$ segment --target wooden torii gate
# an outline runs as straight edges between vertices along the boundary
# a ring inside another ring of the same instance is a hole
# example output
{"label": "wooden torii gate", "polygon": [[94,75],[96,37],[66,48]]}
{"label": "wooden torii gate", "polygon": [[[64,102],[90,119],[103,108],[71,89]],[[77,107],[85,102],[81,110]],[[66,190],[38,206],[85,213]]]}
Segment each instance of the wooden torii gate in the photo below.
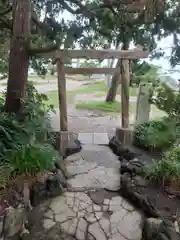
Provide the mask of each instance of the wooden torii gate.
{"label": "wooden torii gate", "polygon": [[[66,85],[65,74],[71,75],[80,74],[113,74],[117,72],[121,75],[121,112],[122,110],[121,127],[123,129],[129,129],[129,84],[130,80],[129,67],[129,61],[132,60],[146,58],[148,57],[149,53],[139,48],[130,50],[70,50],[68,49],[51,52],[42,56],[45,57],[52,58],[56,60],[58,76],[58,87],[59,99],[60,121],[60,129],[61,133],[68,133],[67,113],[66,90]],[[76,68],[64,67],[64,63],[66,63],[73,58],[97,59],[102,60],[107,59],[111,59],[115,58],[118,59],[122,59],[121,64],[119,68]],[[65,138],[62,142],[64,143]]]}

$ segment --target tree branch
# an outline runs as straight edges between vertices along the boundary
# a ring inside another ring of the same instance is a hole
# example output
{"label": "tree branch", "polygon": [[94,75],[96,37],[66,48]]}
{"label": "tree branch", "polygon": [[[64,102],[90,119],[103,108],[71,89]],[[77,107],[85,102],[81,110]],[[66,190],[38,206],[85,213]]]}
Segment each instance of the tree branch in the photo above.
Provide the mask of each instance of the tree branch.
{"label": "tree branch", "polygon": [[37,27],[46,31],[47,33],[52,34],[53,31],[52,30],[48,25],[44,23],[39,21],[35,16],[35,15],[32,14],[32,21],[35,23]]}
{"label": "tree branch", "polygon": [[12,10],[12,6],[9,6],[8,8],[1,12],[0,11],[0,15],[1,17],[11,12]]}
{"label": "tree branch", "polygon": [[83,12],[83,8],[84,10],[88,10],[86,9],[85,8],[82,4],[82,7],[77,9],[77,10],[72,9],[64,0],[62,0],[61,3],[62,6],[69,12],[73,14],[81,14]]}
{"label": "tree branch", "polygon": [[12,31],[13,27],[12,26],[12,22],[9,20],[2,19],[2,17],[0,17],[0,27],[4,29],[8,29]]}
{"label": "tree branch", "polygon": [[107,8],[115,15],[119,15],[118,14],[114,9],[120,7],[122,4],[122,9],[125,10],[130,13],[133,13],[142,11],[145,5],[146,1],[147,0],[127,0],[119,2],[119,0],[103,0],[103,3],[98,5],[97,6],[90,9],[88,6],[84,5],[78,0],[66,0],[69,2],[74,4],[78,6],[78,9],[75,10],[68,5],[64,0],[58,0],[59,3],[63,5],[64,8],[68,11],[73,14],[80,14],[85,13],[92,16],[95,15],[96,11]]}

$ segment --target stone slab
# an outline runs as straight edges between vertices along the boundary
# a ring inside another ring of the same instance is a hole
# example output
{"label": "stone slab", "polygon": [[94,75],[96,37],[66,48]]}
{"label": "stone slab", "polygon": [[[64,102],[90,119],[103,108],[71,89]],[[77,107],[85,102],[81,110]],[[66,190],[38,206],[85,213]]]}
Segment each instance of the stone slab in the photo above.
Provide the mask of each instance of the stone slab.
{"label": "stone slab", "polygon": [[93,133],[79,133],[78,140],[83,144],[93,144],[93,140],[94,142],[93,138],[94,139]]}
{"label": "stone slab", "polygon": [[103,133],[97,133],[93,132],[95,133],[79,133],[78,140],[83,144],[87,144],[102,145],[107,145],[109,144],[109,140],[107,132]]}
{"label": "stone slab", "polygon": [[[55,222],[44,215],[43,220],[43,224],[45,231],[51,230],[60,225],[61,233],[65,234],[68,236],[75,236],[77,240],[134,240],[141,240],[142,236],[142,231],[141,227],[142,223],[142,218],[141,214],[137,211],[129,204],[128,209],[123,206],[124,199],[119,196],[114,197],[110,199],[105,199],[103,203],[107,205],[102,205],[94,204],[90,197],[86,193],[82,192],[66,192],[61,196],[53,199],[52,203],[49,207],[53,213],[54,218]],[[59,232],[59,238],[50,238],[53,240],[61,239],[61,236]],[[108,207],[104,210],[103,206]]]}
{"label": "stone slab", "polygon": [[109,144],[109,140],[108,135],[107,133],[94,133],[94,144],[101,145],[108,145]]}

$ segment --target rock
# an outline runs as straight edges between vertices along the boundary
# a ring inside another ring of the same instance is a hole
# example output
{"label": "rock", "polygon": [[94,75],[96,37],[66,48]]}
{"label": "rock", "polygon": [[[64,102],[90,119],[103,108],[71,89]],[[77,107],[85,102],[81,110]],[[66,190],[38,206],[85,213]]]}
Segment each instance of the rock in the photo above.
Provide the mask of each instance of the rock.
{"label": "rock", "polygon": [[80,152],[82,148],[81,143],[78,139],[75,139],[68,147],[66,150],[66,157],[67,157],[73,154]]}
{"label": "rock", "polygon": [[132,152],[127,148],[119,148],[118,151],[117,155],[119,156],[119,157],[120,162],[121,160],[126,159],[128,161],[132,160],[138,156],[137,154]]}
{"label": "rock", "polygon": [[62,194],[64,189],[63,188],[61,181],[61,179],[59,175],[55,175],[53,176],[49,176],[46,182],[47,196],[54,197],[58,196]]}
{"label": "rock", "polygon": [[163,220],[155,218],[150,218],[146,219],[144,224],[143,231],[143,235],[144,239],[150,240],[151,239],[158,239],[157,237],[159,233],[163,230]]}
{"label": "rock", "polygon": [[57,177],[60,181],[64,189],[65,187],[66,189],[67,183],[66,182],[66,178],[64,174],[61,169],[58,169],[56,175]]}
{"label": "rock", "polygon": [[37,206],[35,205],[41,204],[39,203],[47,197],[47,188],[46,183],[38,182],[37,182],[34,184],[33,185],[30,190],[30,199],[32,206]]}
{"label": "rock", "polygon": [[158,218],[159,216],[159,214],[157,210],[152,204],[150,200],[146,197],[142,195],[138,192],[136,190],[133,186],[131,178],[129,174],[123,174],[121,177],[121,187],[120,191],[121,195],[125,198],[136,207],[140,209],[144,213],[146,217],[151,218],[149,217]]}
{"label": "rock", "polygon": [[16,209],[11,207],[8,209],[5,218],[4,228],[4,232],[3,234],[7,237],[12,237],[16,235],[16,234],[20,234],[23,229],[23,224],[25,223],[26,219],[26,213],[27,215],[25,208],[21,203]]}
{"label": "rock", "polygon": [[139,159],[135,158],[129,161],[125,160],[122,161],[122,162],[120,171],[122,175],[123,174],[126,173],[126,172],[130,174],[131,176],[137,174],[141,173],[142,171],[143,165],[144,167],[143,163],[141,163]]}
{"label": "rock", "polygon": [[178,240],[180,239],[180,235],[176,232],[174,228],[168,226],[168,224],[161,219],[149,218],[145,220],[143,228],[143,239],[146,240],[158,239],[159,240]]}
{"label": "rock", "polygon": [[112,150],[115,155],[119,156],[119,160],[122,161],[124,159],[126,159],[128,161],[132,160],[138,156],[138,154],[133,152],[127,148],[125,148],[119,140],[114,136],[109,142],[109,146]]}
{"label": "rock", "polygon": [[133,184],[138,187],[146,187],[147,183],[148,184],[147,180],[146,180],[140,176],[137,176],[133,177]]}
{"label": "rock", "polygon": [[164,230],[164,234],[169,238],[167,239],[174,240],[180,240],[180,234],[176,232],[175,228],[169,227],[168,228],[165,224]]}
{"label": "rock", "polygon": [[117,152],[118,154],[118,149],[119,149],[121,145],[120,140],[119,142],[115,136],[113,136],[111,140],[109,142],[109,146],[113,152],[114,154],[118,155]]}
{"label": "rock", "polygon": [[41,202],[49,197],[53,197],[61,195],[63,191],[64,187],[62,187],[66,185],[66,180],[63,174],[59,169],[56,175],[48,176],[46,180],[43,182],[35,182],[31,188],[30,193],[30,199],[32,206],[37,206]]}
{"label": "rock", "polygon": [[68,179],[68,175],[65,165],[65,163],[62,157],[60,157],[58,161],[55,162],[55,165],[56,169],[60,169],[63,173],[66,179],[67,177]]}

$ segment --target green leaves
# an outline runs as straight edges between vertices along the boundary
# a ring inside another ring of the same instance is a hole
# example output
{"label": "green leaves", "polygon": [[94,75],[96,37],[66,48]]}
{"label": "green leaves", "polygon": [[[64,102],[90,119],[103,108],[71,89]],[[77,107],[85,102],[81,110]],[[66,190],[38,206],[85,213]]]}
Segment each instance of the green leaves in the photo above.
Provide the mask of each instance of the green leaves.
{"label": "green leaves", "polygon": [[161,120],[152,120],[145,123],[139,125],[135,127],[134,138],[134,143],[135,145],[150,151],[161,151],[165,150],[169,148],[175,143],[177,135],[176,134],[176,121],[172,119],[164,118]]}
{"label": "green leaves", "polygon": [[58,156],[57,152],[54,150],[52,146],[46,144],[42,145],[43,144],[33,143],[35,144],[24,146],[19,150],[9,151],[7,152],[6,156],[8,160],[9,165],[13,171],[15,175],[19,175],[24,174],[33,176],[37,173],[47,171],[51,169],[52,169],[54,162],[57,160]]}
{"label": "green leaves", "polygon": [[148,177],[153,180],[160,180],[164,182],[162,183],[172,182],[170,181],[175,180],[175,178],[179,179],[180,173],[180,147],[178,146],[177,146],[173,148],[168,152],[166,154],[161,160],[157,160],[152,166],[146,169],[145,170],[147,177]]}
{"label": "green leaves", "polygon": [[154,96],[153,96],[152,100],[153,104],[155,104],[160,110],[164,111],[170,116],[178,117],[180,114],[180,93],[173,90],[168,86],[164,83],[162,83],[162,84],[155,88]]}
{"label": "green leaves", "polygon": [[[50,125],[50,121],[48,115],[49,110],[53,111],[53,107],[46,104],[47,96],[43,94],[39,94],[30,82],[28,86],[28,91],[26,104],[22,113],[18,116],[14,115],[10,115],[6,113],[1,110],[0,113],[0,147],[1,151],[0,156],[0,162],[8,162],[9,160],[7,154],[7,152],[20,151],[35,142],[42,143],[42,144],[47,143],[52,144],[54,141],[54,136]],[[2,105],[3,103],[3,97],[2,99]]]}

